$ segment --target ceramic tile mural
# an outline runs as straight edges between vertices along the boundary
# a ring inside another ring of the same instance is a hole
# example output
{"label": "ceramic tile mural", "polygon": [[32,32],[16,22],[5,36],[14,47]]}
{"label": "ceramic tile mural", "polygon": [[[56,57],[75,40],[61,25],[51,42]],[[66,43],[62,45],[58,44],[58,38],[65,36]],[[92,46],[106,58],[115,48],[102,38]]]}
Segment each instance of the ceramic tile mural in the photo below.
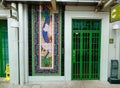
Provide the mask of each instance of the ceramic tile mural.
{"label": "ceramic tile mural", "polygon": [[54,75],[60,75],[61,73],[60,68],[61,70],[60,57],[60,27],[59,20],[60,22],[60,17],[59,13],[52,13],[52,6],[48,4],[49,5],[33,5],[31,8],[31,19],[32,37],[32,74],[35,75],[45,75],[49,76]]}
{"label": "ceramic tile mural", "polygon": [[40,36],[40,46],[41,44],[40,49],[41,47],[40,51],[41,49],[40,54],[41,54],[40,63],[40,68],[43,69],[53,69],[54,61],[54,56],[53,58],[54,52],[54,46],[53,48],[54,44],[54,30],[53,26],[55,26],[51,24],[53,24],[52,21],[52,17],[53,19],[52,14],[51,10],[52,10],[51,6],[47,5],[49,6],[42,6],[41,9],[41,28],[40,33],[41,31]]}

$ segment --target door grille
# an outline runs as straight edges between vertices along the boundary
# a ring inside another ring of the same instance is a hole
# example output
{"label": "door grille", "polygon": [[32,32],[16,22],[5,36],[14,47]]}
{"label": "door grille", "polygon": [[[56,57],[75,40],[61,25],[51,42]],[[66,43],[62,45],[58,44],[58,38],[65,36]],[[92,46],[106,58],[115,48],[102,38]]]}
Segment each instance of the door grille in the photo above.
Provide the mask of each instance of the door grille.
{"label": "door grille", "polygon": [[72,22],[72,36],[73,34],[72,41],[72,79],[75,80],[89,80],[93,79],[93,80],[101,78],[100,77],[100,49],[101,33],[101,20],[89,19],[73,19]]}
{"label": "door grille", "polygon": [[6,64],[8,64],[8,38],[7,25],[7,20],[0,20],[0,77],[5,77],[5,72]]}

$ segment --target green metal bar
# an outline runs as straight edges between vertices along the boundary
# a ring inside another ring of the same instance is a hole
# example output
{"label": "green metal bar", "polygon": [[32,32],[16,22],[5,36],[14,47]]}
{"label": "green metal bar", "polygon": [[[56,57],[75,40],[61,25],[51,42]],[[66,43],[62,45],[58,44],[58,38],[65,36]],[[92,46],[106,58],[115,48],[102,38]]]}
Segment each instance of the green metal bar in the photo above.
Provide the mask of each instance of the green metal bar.
{"label": "green metal bar", "polygon": [[75,58],[74,58],[73,58],[75,62],[75,80],[76,78],[76,70],[77,72],[76,68],[77,70],[76,61],[75,59],[76,57],[76,35],[75,37],[75,43],[74,44],[75,48]]}
{"label": "green metal bar", "polygon": [[[72,60],[71,65],[72,63],[72,70],[71,75],[72,81],[74,77],[73,78],[74,72],[73,68],[74,70],[73,65],[74,67],[73,60],[73,51],[72,54]],[[73,40],[73,36],[72,38],[72,50],[74,50],[73,47],[74,47],[73,42],[74,44]],[[72,21],[72,30],[73,30],[74,26],[73,28],[73,19]],[[73,35],[73,31],[72,31],[72,35]]]}
{"label": "green metal bar", "polygon": [[[2,34],[0,29],[0,78],[2,75]],[[1,30],[1,26],[0,28]]]}
{"label": "green metal bar", "polygon": [[[87,35],[87,57],[86,58],[88,62],[89,56],[88,52],[89,50],[89,32]],[[90,67],[89,66],[89,62],[85,63],[87,64],[86,68]],[[88,79],[88,75],[89,69],[85,72],[87,72],[87,77]]]}
{"label": "green metal bar", "polygon": [[89,79],[91,79],[91,74],[92,76],[91,72],[92,74],[91,70],[92,72],[92,32],[90,32],[90,40],[89,44],[90,42],[89,46],[90,45],[89,58]]}
{"label": "green metal bar", "polygon": [[1,51],[2,55],[1,57],[2,59],[2,77],[4,77],[4,70],[5,72],[4,67],[4,50],[3,52],[4,47],[3,44],[4,46],[3,35],[3,29],[2,32],[2,46],[1,44],[2,48],[2,53]]}
{"label": "green metal bar", "polygon": [[6,42],[5,40],[6,47],[5,45],[6,49],[6,53],[5,51],[6,55],[6,59],[7,57],[6,62],[8,64],[9,64],[9,60],[8,51],[8,38],[7,29],[6,31]]}
{"label": "green metal bar", "polygon": [[81,31],[77,30],[74,30],[73,33],[79,32],[82,33],[80,32],[85,33],[92,33],[90,32],[95,33],[100,33],[100,31],[96,30],[79,30]]}
{"label": "green metal bar", "polygon": [[6,26],[4,26],[4,33],[3,34],[4,38],[3,36],[4,40],[3,38],[4,44],[4,78],[5,76],[6,64],[8,64],[8,59],[7,52],[8,54],[8,49],[7,44],[8,46],[7,40],[8,42],[7,33],[7,21],[5,22]]}
{"label": "green metal bar", "polygon": [[31,30],[32,34],[32,77],[34,74],[34,69],[35,71],[34,66],[34,61],[35,63],[34,58],[34,7],[32,5],[32,7],[31,11],[32,9],[31,14],[31,18],[32,22],[31,20],[32,24],[31,26],[32,30],[32,32]]}
{"label": "green metal bar", "polygon": [[[73,64],[75,67],[74,69],[73,67],[74,71],[74,78],[72,79],[76,79],[76,60],[75,61],[76,55],[76,36],[73,37],[74,40],[73,45],[74,47],[73,51],[74,49],[73,56]],[[75,27],[75,25],[72,26]],[[73,23],[74,23],[74,22],[73,21]],[[72,30],[72,32],[73,32],[73,31]],[[73,34],[74,36],[74,33]]]}
{"label": "green metal bar", "polygon": [[[6,64],[7,64],[6,61],[8,59],[6,58],[6,43],[5,43],[5,40],[6,40],[5,36],[7,35],[5,34],[5,30],[3,34],[3,46],[4,46],[4,61],[3,61],[4,64],[3,66],[4,66],[3,69],[4,69],[4,71],[5,71]],[[5,76],[5,74],[4,75]],[[5,72],[4,73],[5,73]]]}
{"label": "green metal bar", "polygon": [[6,62],[5,59],[6,61],[5,52],[5,35],[4,37],[5,34],[3,29],[2,36],[2,59],[3,69],[4,73],[3,71],[3,76],[5,76],[5,66]]}
{"label": "green metal bar", "polygon": [[[94,45],[95,45],[94,51],[96,52],[95,55],[95,59],[99,60],[98,59],[98,48],[95,46],[98,45],[97,42],[98,41],[97,34],[99,33],[96,33],[95,35],[95,39],[94,37],[95,41]],[[98,68],[96,72],[95,67],[96,66],[97,68],[96,63],[98,65],[99,62],[98,61],[94,61],[94,78],[97,78],[98,72],[97,74]],[[97,56],[96,54],[97,52]]]}
{"label": "green metal bar", "polygon": [[[84,56],[85,52],[85,37],[87,36],[83,35],[82,34],[83,38],[83,45],[82,49],[83,47],[83,51],[82,64],[82,71],[83,75],[82,73],[82,79],[85,79],[86,73],[85,74],[86,69],[85,64],[86,63],[84,59],[85,59],[85,54]],[[84,32],[83,34],[85,34]]]}
{"label": "green metal bar", "polygon": [[62,38],[62,8],[60,8],[60,73],[61,75],[61,70],[65,68],[61,68],[62,63],[61,65],[62,61],[61,63],[62,56],[61,52],[62,54],[62,42],[61,44]]}
{"label": "green metal bar", "polygon": [[81,31],[80,38],[81,38],[80,41],[80,79],[82,79],[82,74],[83,76],[82,72],[83,68],[82,67],[82,60],[83,48],[83,35],[82,37],[83,33]]}
{"label": "green metal bar", "polygon": [[98,66],[98,77],[99,75],[98,79],[100,79],[100,54],[101,50],[100,52],[101,48],[101,19],[100,21],[100,25],[99,23],[100,27],[99,26],[100,30],[98,31],[100,31],[99,35],[98,48],[99,49],[98,54],[99,55],[98,58],[98,63],[99,61]]}

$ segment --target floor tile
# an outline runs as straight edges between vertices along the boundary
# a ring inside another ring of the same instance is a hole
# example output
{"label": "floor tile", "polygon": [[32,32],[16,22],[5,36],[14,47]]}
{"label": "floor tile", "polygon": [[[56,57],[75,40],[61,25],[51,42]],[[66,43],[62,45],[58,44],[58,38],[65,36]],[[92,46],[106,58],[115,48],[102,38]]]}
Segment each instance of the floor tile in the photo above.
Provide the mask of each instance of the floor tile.
{"label": "floor tile", "polygon": [[41,86],[39,85],[32,85],[32,88],[41,88]]}
{"label": "floor tile", "polygon": [[120,88],[120,84],[111,84],[105,81],[101,81],[97,80],[93,81],[95,80],[82,80],[78,81],[72,81],[58,82],[41,82],[38,84],[33,84],[19,85],[15,85],[11,84],[8,82],[0,82],[0,88]]}

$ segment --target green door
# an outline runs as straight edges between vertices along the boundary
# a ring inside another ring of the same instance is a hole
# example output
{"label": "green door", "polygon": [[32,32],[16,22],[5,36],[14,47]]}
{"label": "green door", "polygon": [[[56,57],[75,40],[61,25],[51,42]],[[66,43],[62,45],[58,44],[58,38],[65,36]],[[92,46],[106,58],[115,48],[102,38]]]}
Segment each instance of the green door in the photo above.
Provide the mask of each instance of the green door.
{"label": "green door", "polygon": [[5,77],[5,69],[7,63],[8,65],[8,36],[7,32],[8,34],[7,27],[7,20],[0,20],[0,77]]}
{"label": "green door", "polygon": [[95,19],[73,19],[72,22],[72,80],[98,80],[100,77],[100,52],[101,36],[101,20]]}

